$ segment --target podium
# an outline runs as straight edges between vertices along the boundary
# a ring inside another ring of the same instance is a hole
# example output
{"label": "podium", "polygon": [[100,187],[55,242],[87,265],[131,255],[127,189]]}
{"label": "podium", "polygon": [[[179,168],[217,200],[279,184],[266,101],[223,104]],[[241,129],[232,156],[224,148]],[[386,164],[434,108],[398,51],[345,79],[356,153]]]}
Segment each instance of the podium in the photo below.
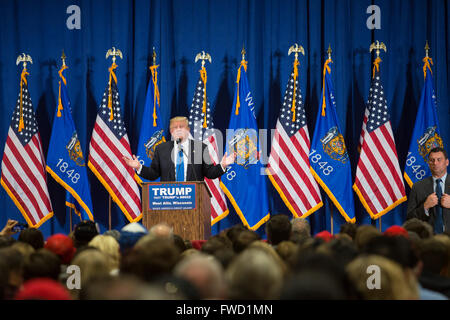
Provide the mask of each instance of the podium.
{"label": "podium", "polygon": [[191,181],[187,182],[146,182],[142,184],[142,203],[143,217],[142,224],[148,229],[157,224],[164,222],[173,227],[174,234],[181,236],[184,240],[207,240],[211,235],[211,194],[205,182],[201,181]]}

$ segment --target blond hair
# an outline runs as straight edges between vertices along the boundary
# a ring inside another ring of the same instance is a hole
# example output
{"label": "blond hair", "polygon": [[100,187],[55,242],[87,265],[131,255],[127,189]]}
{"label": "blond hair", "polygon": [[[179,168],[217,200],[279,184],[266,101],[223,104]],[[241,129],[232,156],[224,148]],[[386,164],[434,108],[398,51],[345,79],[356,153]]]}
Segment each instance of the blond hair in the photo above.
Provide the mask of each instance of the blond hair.
{"label": "blond hair", "polygon": [[[361,294],[363,299],[368,300],[401,300],[418,299],[419,297],[417,286],[412,286],[405,275],[401,266],[395,262],[381,256],[373,255],[364,255],[358,257],[348,264],[346,270],[347,274],[357,291]],[[380,287],[376,288],[370,289],[368,283],[371,273],[368,271],[370,266],[375,266],[379,267]]]}
{"label": "blond hair", "polygon": [[187,127],[189,127],[189,122],[187,117],[181,116],[177,116],[172,118],[171,118],[169,123],[169,127],[172,128],[173,123],[176,122],[181,122],[181,121],[185,122]]}
{"label": "blond hair", "polygon": [[97,248],[107,256],[109,263],[108,263],[111,270],[118,269],[120,261],[120,249],[119,244],[112,236],[106,235],[97,235],[90,241],[88,245]]}

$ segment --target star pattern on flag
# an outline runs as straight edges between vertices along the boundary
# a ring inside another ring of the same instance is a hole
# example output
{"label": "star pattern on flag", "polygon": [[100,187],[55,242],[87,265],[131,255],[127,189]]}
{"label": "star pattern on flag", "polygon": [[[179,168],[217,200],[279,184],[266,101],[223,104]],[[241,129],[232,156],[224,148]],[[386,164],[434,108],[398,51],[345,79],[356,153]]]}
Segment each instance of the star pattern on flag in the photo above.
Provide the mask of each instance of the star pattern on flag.
{"label": "star pattern on flag", "polygon": [[117,86],[114,81],[111,86],[113,116],[113,118],[111,121],[110,119],[110,110],[108,106],[108,87],[105,91],[103,95],[99,114],[105,124],[107,124],[110,129],[116,136],[120,140],[126,133],[125,127],[122,118],[120,110],[120,101]]}
{"label": "star pattern on flag", "polygon": [[389,120],[389,116],[387,104],[387,100],[385,99],[384,92],[380,79],[379,73],[377,72],[374,77],[372,85],[370,89],[368,105],[370,111],[370,115],[367,122],[367,131],[371,132],[375,130],[384,124]]}
{"label": "star pattern on flag", "polygon": [[30,140],[37,132],[38,130],[31,99],[27,88],[25,86],[22,90],[22,111],[24,127],[20,132],[18,131],[19,127],[20,119],[20,93],[19,95],[11,125],[22,145],[26,145]]}
{"label": "star pattern on flag", "polygon": [[200,140],[206,140],[214,132],[210,128],[214,127],[212,119],[210,113],[211,115],[210,103],[206,97],[206,129],[203,126],[205,115],[203,112],[203,102],[205,91],[203,80],[199,79],[195,91],[190,111],[189,121],[189,125],[192,131],[194,138],[200,137]]}
{"label": "star pattern on flag", "polygon": [[[294,73],[292,72],[288,83],[286,88],[286,92],[284,97],[279,120],[284,129],[286,133],[290,136],[294,135],[300,128],[306,125],[306,118],[303,100],[302,94],[301,94],[298,83],[298,79],[294,80]],[[295,121],[292,121],[293,117],[292,106],[294,94],[294,83],[296,88],[295,97]]]}

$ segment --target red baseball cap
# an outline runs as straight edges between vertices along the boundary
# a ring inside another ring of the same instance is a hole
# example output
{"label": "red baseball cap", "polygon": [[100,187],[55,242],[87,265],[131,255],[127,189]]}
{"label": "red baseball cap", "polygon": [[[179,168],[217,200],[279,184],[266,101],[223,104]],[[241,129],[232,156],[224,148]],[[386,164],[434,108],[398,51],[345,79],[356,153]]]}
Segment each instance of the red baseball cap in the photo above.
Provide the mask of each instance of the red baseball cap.
{"label": "red baseball cap", "polygon": [[15,300],[70,300],[72,299],[68,291],[64,287],[63,285],[56,281],[48,278],[36,278],[25,282],[23,286],[19,292],[15,295]]}

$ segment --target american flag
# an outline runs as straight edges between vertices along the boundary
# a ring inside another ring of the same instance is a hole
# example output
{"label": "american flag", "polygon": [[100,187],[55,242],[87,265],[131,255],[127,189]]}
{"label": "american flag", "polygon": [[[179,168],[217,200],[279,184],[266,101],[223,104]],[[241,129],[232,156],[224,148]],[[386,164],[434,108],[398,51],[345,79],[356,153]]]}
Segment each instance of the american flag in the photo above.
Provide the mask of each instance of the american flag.
{"label": "american flag", "polygon": [[370,215],[372,219],[377,219],[398,205],[406,200],[405,189],[399,165],[397,153],[387,105],[382,84],[380,78],[380,74],[378,65],[372,79],[366,111],[367,122],[363,125],[363,130],[361,135],[362,143],[360,157],[357,167],[356,177],[353,188],[358,195],[363,205]]}
{"label": "american flag", "polygon": [[31,100],[27,86],[26,76],[28,73],[24,70],[21,77],[21,91],[14,111],[9,129],[4,151],[1,168],[1,183],[20,211],[29,225],[37,228],[44,222],[53,216],[53,212],[47,186],[45,165],[40,136]]}
{"label": "american flag", "polygon": [[[105,91],[98,112],[90,144],[89,157],[89,161],[88,165],[107,190],[112,198],[120,208],[130,222],[135,222],[142,218],[141,209],[141,201],[139,189],[137,183],[134,179],[135,172],[132,168],[127,166],[122,158],[124,156],[131,158],[132,156],[129,142],[124,123],[121,116],[121,111],[118,91],[115,76],[112,76]],[[109,91],[111,91],[111,109],[109,106]],[[111,68],[110,73],[114,72]]]}
{"label": "american flag", "polygon": [[[194,139],[201,137],[202,141],[208,146],[209,154],[214,164],[219,163],[218,154],[218,149],[216,136],[214,132],[214,127],[211,113],[210,104],[206,96],[205,89],[205,83],[200,76],[195,90],[189,116],[189,125]],[[205,181],[212,195],[211,200],[211,226],[223,218],[229,213],[225,196],[220,186],[220,177],[212,180],[205,177]],[[202,71],[206,80],[206,71],[203,67]],[[205,106],[206,112],[203,112],[203,108],[204,98],[205,100]]]}
{"label": "american flag", "polygon": [[285,92],[284,99],[280,114],[277,122],[272,144],[271,151],[267,168],[269,178],[286,205],[295,217],[305,217],[316,211],[323,205],[319,188],[317,183],[310,170],[309,156],[310,150],[310,140],[307,125],[304,105],[302,95],[298,83],[297,62],[292,72]]}

